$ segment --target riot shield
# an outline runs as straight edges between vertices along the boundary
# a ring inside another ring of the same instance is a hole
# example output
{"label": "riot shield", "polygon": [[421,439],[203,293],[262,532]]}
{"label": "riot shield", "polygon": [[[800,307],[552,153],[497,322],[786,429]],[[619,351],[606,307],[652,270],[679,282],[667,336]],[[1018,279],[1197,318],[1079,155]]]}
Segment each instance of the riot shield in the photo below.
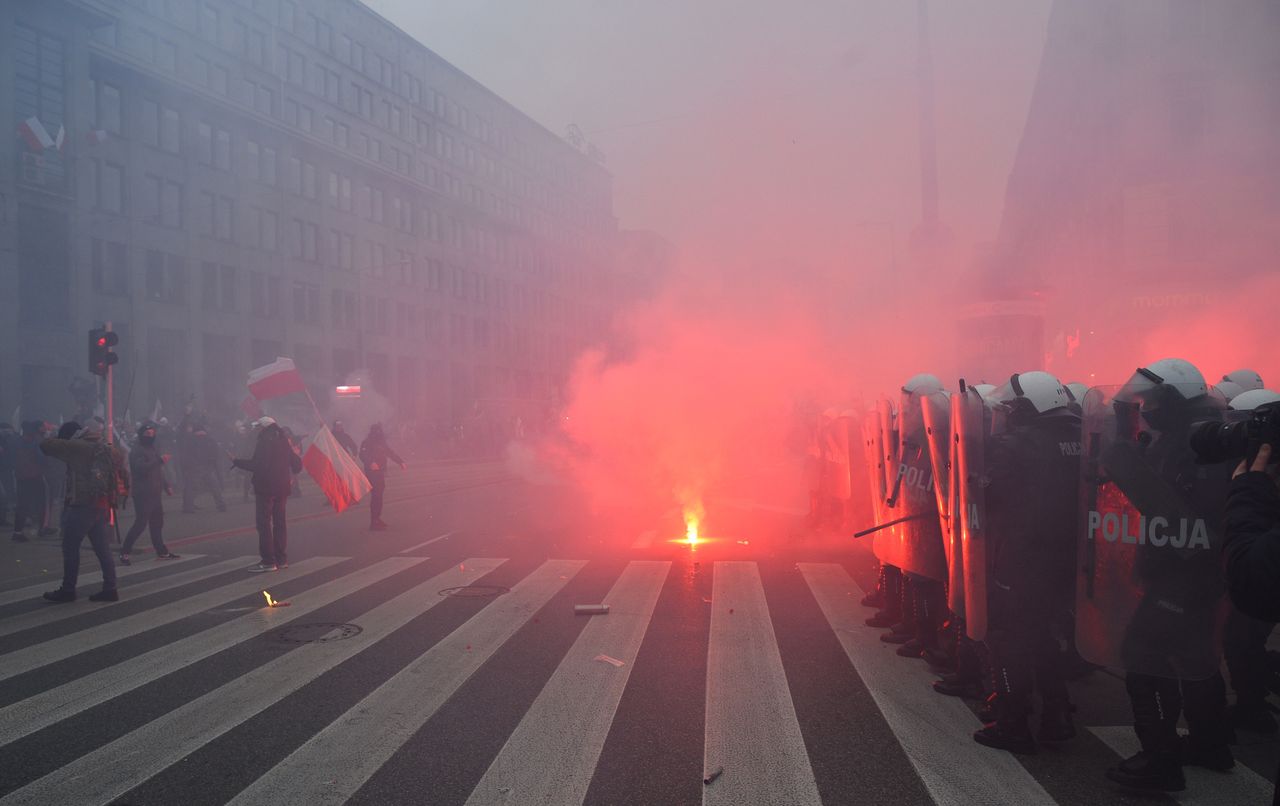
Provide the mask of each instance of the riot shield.
{"label": "riot shield", "polygon": [[924,418],[922,397],[904,391],[898,411],[899,435],[897,458],[889,501],[894,517],[904,519],[901,525],[901,569],[940,582],[947,579],[947,564],[940,526],[929,447]]}
{"label": "riot shield", "polygon": [[[895,479],[894,471],[898,466],[898,451],[897,414],[893,402],[883,397],[876,406],[879,425],[880,472],[883,479],[881,507],[883,517],[882,524],[900,518],[897,508],[891,504]],[[902,528],[900,524],[878,530],[874,535],[873,552],[880,562],[901,568],[903,564]]]}
{"label": "riot shield", "polygon": [[952,397],[953,462],[955,466],[956,502],[955,519],[959,542],[963,605],[957,612],[963,612],[967,636],[976,641],[985,640],[988,626],[988,540],[986,532],[987,519],[985,489],[987,481],[985,463],[986,444],[991,421],[986,402],[976,390],[969,388],[962,394]]}
{"label": "riot shield", "polygon": [[885,485],[883,467],[883,453],[880,447],[880,429],[878,416],[874,413],[863,417],[861,424],[863,459],[867,472],[870,490],[871,513],[873,518],[872,526],[877,526],[885,522],[883,511],[885,495]]}
{"label": "riot shield", "polygon": [[[1220,668],[1221,628],[1227,607],[1220,569],[1221,517],[1232,470],[1230,464],[1198,465],[1187,441],[1191,417],[1166,408],[1143,415],[1143,402],[1112,386],[1089,390],[1083,404],[1084,428],[1079,541],[1077,545],[1076,640],[1080,654],[1090,662],[1144,674],[1191,680],[1208,678]],[[1195,419],[1222,419],[1222,412],[1203,410]]]}

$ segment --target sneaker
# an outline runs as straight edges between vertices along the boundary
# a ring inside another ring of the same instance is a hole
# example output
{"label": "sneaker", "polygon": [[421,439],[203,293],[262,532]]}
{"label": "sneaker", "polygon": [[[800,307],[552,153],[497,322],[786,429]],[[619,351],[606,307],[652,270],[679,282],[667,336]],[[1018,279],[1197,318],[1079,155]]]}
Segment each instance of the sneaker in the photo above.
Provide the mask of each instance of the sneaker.
{"label": "sneaker", "polygon": [[12,535],[12,542],[28,542],[28,539],[23,532],[14,531]]}
{"label": "sneaker", "polygon": [[119,556],[119,564],[125,566],[131,565],[130,555],[126,553],[121,553]]}
{"label": "sneaker", "polygon": [[60,588],[55,590],[43,593],[43,598],[48,601],[58,603],[74,602],[77,594],[73,591]]}
{"label": "sneaker", "polygon": [[1143,790],[1172,792],[1185,790],[1186,784],[1184,773],[1176,756],[1145,751],[1140,752],[1105,772],[1107,778],[1126,787]]}
{"label": "sneaker", "polygon": [[274,571],[278,570],[278,566],[274,564],[263,563],[259,563],[246,569],[252,573],[258,573]]}
{"label": "sneaker", "polygon": [[117,590],[103,590],[94,594],[89,597],[90,601],[97,602],[115,602],[119,601],[119,595]]}
{"label": "sneaker", "polygon": [[289,567],[288,561],[284,562],[280,562],[276,564],[276,570],[283,570]]}
{"label": "sneaker", "polygon": [[180,559],[180,555],[177,555],[171,552],[166,551],[165,553],[159,554],[154,558],[157,560],[169,560]]}

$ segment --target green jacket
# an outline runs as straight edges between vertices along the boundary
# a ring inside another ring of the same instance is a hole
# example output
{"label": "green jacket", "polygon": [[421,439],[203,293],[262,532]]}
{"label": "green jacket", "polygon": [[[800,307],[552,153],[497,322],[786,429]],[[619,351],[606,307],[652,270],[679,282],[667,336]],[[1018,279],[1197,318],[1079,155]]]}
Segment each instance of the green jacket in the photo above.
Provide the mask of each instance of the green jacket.
{"label": "green jacket", "polygon": [[101,443],[100,439],[62,439],[51,438],[41,441],[40,448],[44,454],[64,462],[68,467],[65,503],[72,506],[87,506],[107,509],[129,495],[129,477],[126,469],[123,452],[113,445],[106,446],[109,451],[118,482],[115,500],[105,496],[91,497],[88,491],[90,487],[89,472],[94,453]]}

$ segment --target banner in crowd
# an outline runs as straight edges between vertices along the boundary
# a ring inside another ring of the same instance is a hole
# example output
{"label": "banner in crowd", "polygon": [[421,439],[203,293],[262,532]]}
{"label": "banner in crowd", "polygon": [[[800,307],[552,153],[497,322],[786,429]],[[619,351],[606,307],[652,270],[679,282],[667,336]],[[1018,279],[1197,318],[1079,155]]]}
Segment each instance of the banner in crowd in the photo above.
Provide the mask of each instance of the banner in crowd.
{"label": "banner in crowd", "polygon": [[321,425],[303,456],[303,465],[338,513],[353,505],[371,491],[371,484],[356,461],[336,440],[327,425]]}

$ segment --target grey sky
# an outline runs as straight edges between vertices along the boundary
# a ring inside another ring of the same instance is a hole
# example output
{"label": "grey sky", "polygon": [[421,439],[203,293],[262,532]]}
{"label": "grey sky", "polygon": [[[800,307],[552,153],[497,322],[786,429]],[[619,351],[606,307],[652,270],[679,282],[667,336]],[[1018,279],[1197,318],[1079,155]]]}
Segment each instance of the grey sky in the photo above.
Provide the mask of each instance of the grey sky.
{"label": "grey sky", "polygon": [[[738,229],[780,228],[784,242],[809,227],[818,242],[842,229],[841,245],[902,240],[920,215],[915,94],[916,3],[910,0],[366,0],[369,6],[557,133],[576,122],[605,153],[615,178],[615,208],[623,226],[655,229],[686,245],[721,241]],[[1041,51],[1050,0],[933,0],[931,7],[936,76],[943,219],[965,244],[988,240],[995,232],[1008,170],[1019,138]]]}

